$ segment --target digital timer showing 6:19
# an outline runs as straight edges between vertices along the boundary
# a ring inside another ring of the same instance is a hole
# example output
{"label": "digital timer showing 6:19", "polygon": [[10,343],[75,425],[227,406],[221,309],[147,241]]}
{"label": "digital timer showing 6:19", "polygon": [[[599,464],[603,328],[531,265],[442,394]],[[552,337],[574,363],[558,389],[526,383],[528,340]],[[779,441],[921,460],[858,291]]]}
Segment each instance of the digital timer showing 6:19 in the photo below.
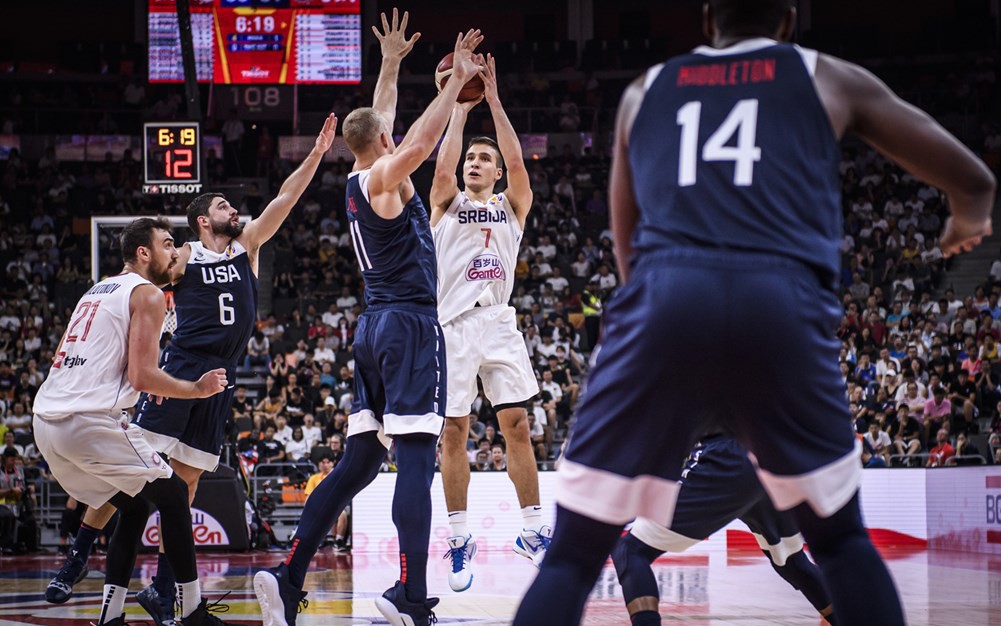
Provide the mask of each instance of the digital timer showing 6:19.
{"label": "digital timer showing 6:19", "polygon": [[194,122],[145,123],[145,148],[144,152],[146,184],[158,184],[179,182],[196,183],[200,182],[200,162],[199,125]]}

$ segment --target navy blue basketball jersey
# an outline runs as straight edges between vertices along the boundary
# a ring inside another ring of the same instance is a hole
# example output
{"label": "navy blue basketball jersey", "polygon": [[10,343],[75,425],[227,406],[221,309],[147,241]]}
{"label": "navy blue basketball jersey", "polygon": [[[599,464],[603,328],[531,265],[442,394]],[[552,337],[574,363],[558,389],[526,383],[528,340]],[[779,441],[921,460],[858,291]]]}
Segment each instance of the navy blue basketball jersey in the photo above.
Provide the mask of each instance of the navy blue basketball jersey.
{"label": "navy blue basketball jersey", "polygon": [[257,277],[252,270],[247,250],[234,239],[222,254],[206,249],[199,241],[189,242],[191,253],[183,278],[174,286],[177,328],[171,341],[181,348],[199,354],[210,355],[229,362],[234,362],[242,355],[254,330],[257,315],[258,289]]}
{"label": "navy blue basketball jersey", "polygon": [[436,305],[437,283],[437,266],[433,239],[426,210],[417,192],[406,204],[401,214],[393,219],[383,219],[374,212],[369,201],[367,184],[370,169],[350,173],[346,189],[346,203],[349,228],[357,258],[365,283],[365,305],[411,302]]}
{"label": "navy blue basketball jersey", "polygon": [[645,83],[646,91],[629,138],[629,158],[640,215],[634,242],[638,254],[680,245],[758,251],[794,257],[816,268],[833,281],[839,269],[838,245],[842,230],[838,165],[841,153],[829,119],[819,99],[813,78],[818,53],[767,39],[749,39],[724,49],[701,47],[647,70]]}

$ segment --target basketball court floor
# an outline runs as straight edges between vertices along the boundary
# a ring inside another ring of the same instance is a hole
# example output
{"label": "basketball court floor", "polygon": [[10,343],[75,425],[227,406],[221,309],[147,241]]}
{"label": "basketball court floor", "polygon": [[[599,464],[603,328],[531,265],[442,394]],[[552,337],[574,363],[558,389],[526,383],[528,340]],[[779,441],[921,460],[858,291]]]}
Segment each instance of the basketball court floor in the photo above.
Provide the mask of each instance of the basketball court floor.
{"label": "basketball court floor", "polygon": [[[701,554],[681,555],[658,560],[654,565],[662,596],[660,608],[665,624],[757,626],[825,625],[804,598],[776,575],[760,552],[723,549]],[[1001,556],[972,556],[958,552],[930,551],[923,548],[888,548],[883,550],[903,599],[908,621],[913,626],[1001,626]],[[310,605],[297,621],[300,626],[336,626],[386,624],[374,607],[374,599],[395,581],[399,570],[393,554],[338,555],[326,548],[318,554],[306,582]],[[47,605],[41,596],[46,583],[61,564],[62,556],[50,555],[0,558],[0,626],[43,625],[54,626],[85,626],[98,616],[104,556],[92,557],[91,566],[96,570],[76,587],[77,592],[67,605]],[[526,559],[502,552],[481,552],[477,557],[473,587],[464,593],[452,593],[447,585],[448,562],[431,555],[429,566],[429,589],[442,600],[436,612],[439,624],[488,625],[509,624],[520,597],[537,572]],[[278,563],[284,554],[280,552],[199,553],[199,570],[211,600],[230,592],[223,601],[230,609],[219,617],[234,623],[261,624],[251,584],[255,570]],[[629,624],[613,568],[608,564],[592,593],[584,623],[590,626]],[[150,581],[156,562],[155,554],[142,554],[131,585],[134,591]],[[145,625],[153,624],[131,598],[127,604],[129,624]]]}

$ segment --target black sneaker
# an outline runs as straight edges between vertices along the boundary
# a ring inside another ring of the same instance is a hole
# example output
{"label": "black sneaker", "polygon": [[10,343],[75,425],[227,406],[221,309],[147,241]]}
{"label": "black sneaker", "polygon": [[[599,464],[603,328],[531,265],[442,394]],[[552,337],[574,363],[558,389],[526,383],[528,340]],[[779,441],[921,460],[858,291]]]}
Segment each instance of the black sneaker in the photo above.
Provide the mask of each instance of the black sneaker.
{"label": "black sneaker", "polygon": [[392,626],[429,626],[438,622],[432,610],[439,602],[439,598],[429,598],[420,602],[412,602],[407,598],[404,584],[398,580],[395,585],[384,593],[382,597],[375,599],[376,607]]}
{"label": "black sneaker", "polygon": [[86,563],[75,550],[70,550],[61,569],[48,585],[45,592],[45,598],[47,602],[55,604],[63,604],[71,598],[73,591],[73,586],[85,578],[88,572]]}
{"label": "black sneaker", "polygon": [[216,612],[222,613],[229,610],[228,605],[222,604],[218,601],[208,605],[206,598],[203,597],[198,607],[189,616],[171,621],[168,626],[239,626],[225,622],[219,618],[212,614]]}
{"label": "black sneaker", "polygon": [[335,553],[339,553],[343,554],[350,553],[351,549],[347,542],[345,538],[336,538],[333,543],[333,549]]}
{"label": "black sneaker", "polygon": [[127,622],[125,622],[125,615],[124,615],[104,623],[100,626],[127,626]]}
{"label": "black sneaker", "polygon": [[254,590],[261,608],[263,619],[263,626],[294,626],[297,614],[307,607],[306,593],[295,587],[289,580],[288,565],[282,564],[276,567],[258,572],[254,578]]}
{"label": "black sneaker", "polygon": [[174,598],[161,595],[152,584],[136,593],[136,600],[150,616],[157,626],[171,626],[174,619]]}

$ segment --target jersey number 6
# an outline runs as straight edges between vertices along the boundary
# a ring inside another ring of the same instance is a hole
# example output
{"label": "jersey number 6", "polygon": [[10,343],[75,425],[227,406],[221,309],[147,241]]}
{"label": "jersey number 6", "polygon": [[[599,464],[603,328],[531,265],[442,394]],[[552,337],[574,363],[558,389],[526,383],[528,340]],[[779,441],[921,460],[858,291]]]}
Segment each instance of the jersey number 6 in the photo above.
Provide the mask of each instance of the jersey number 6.
{"label": "jersey number 6", "polygon": [[227,303],[232,303],[233,299],[233,295],[230,293],[221,293],[218,298],[219,306],[220,323],[226,326],[235,324],[235,309],[231,306],[227,306]]}

